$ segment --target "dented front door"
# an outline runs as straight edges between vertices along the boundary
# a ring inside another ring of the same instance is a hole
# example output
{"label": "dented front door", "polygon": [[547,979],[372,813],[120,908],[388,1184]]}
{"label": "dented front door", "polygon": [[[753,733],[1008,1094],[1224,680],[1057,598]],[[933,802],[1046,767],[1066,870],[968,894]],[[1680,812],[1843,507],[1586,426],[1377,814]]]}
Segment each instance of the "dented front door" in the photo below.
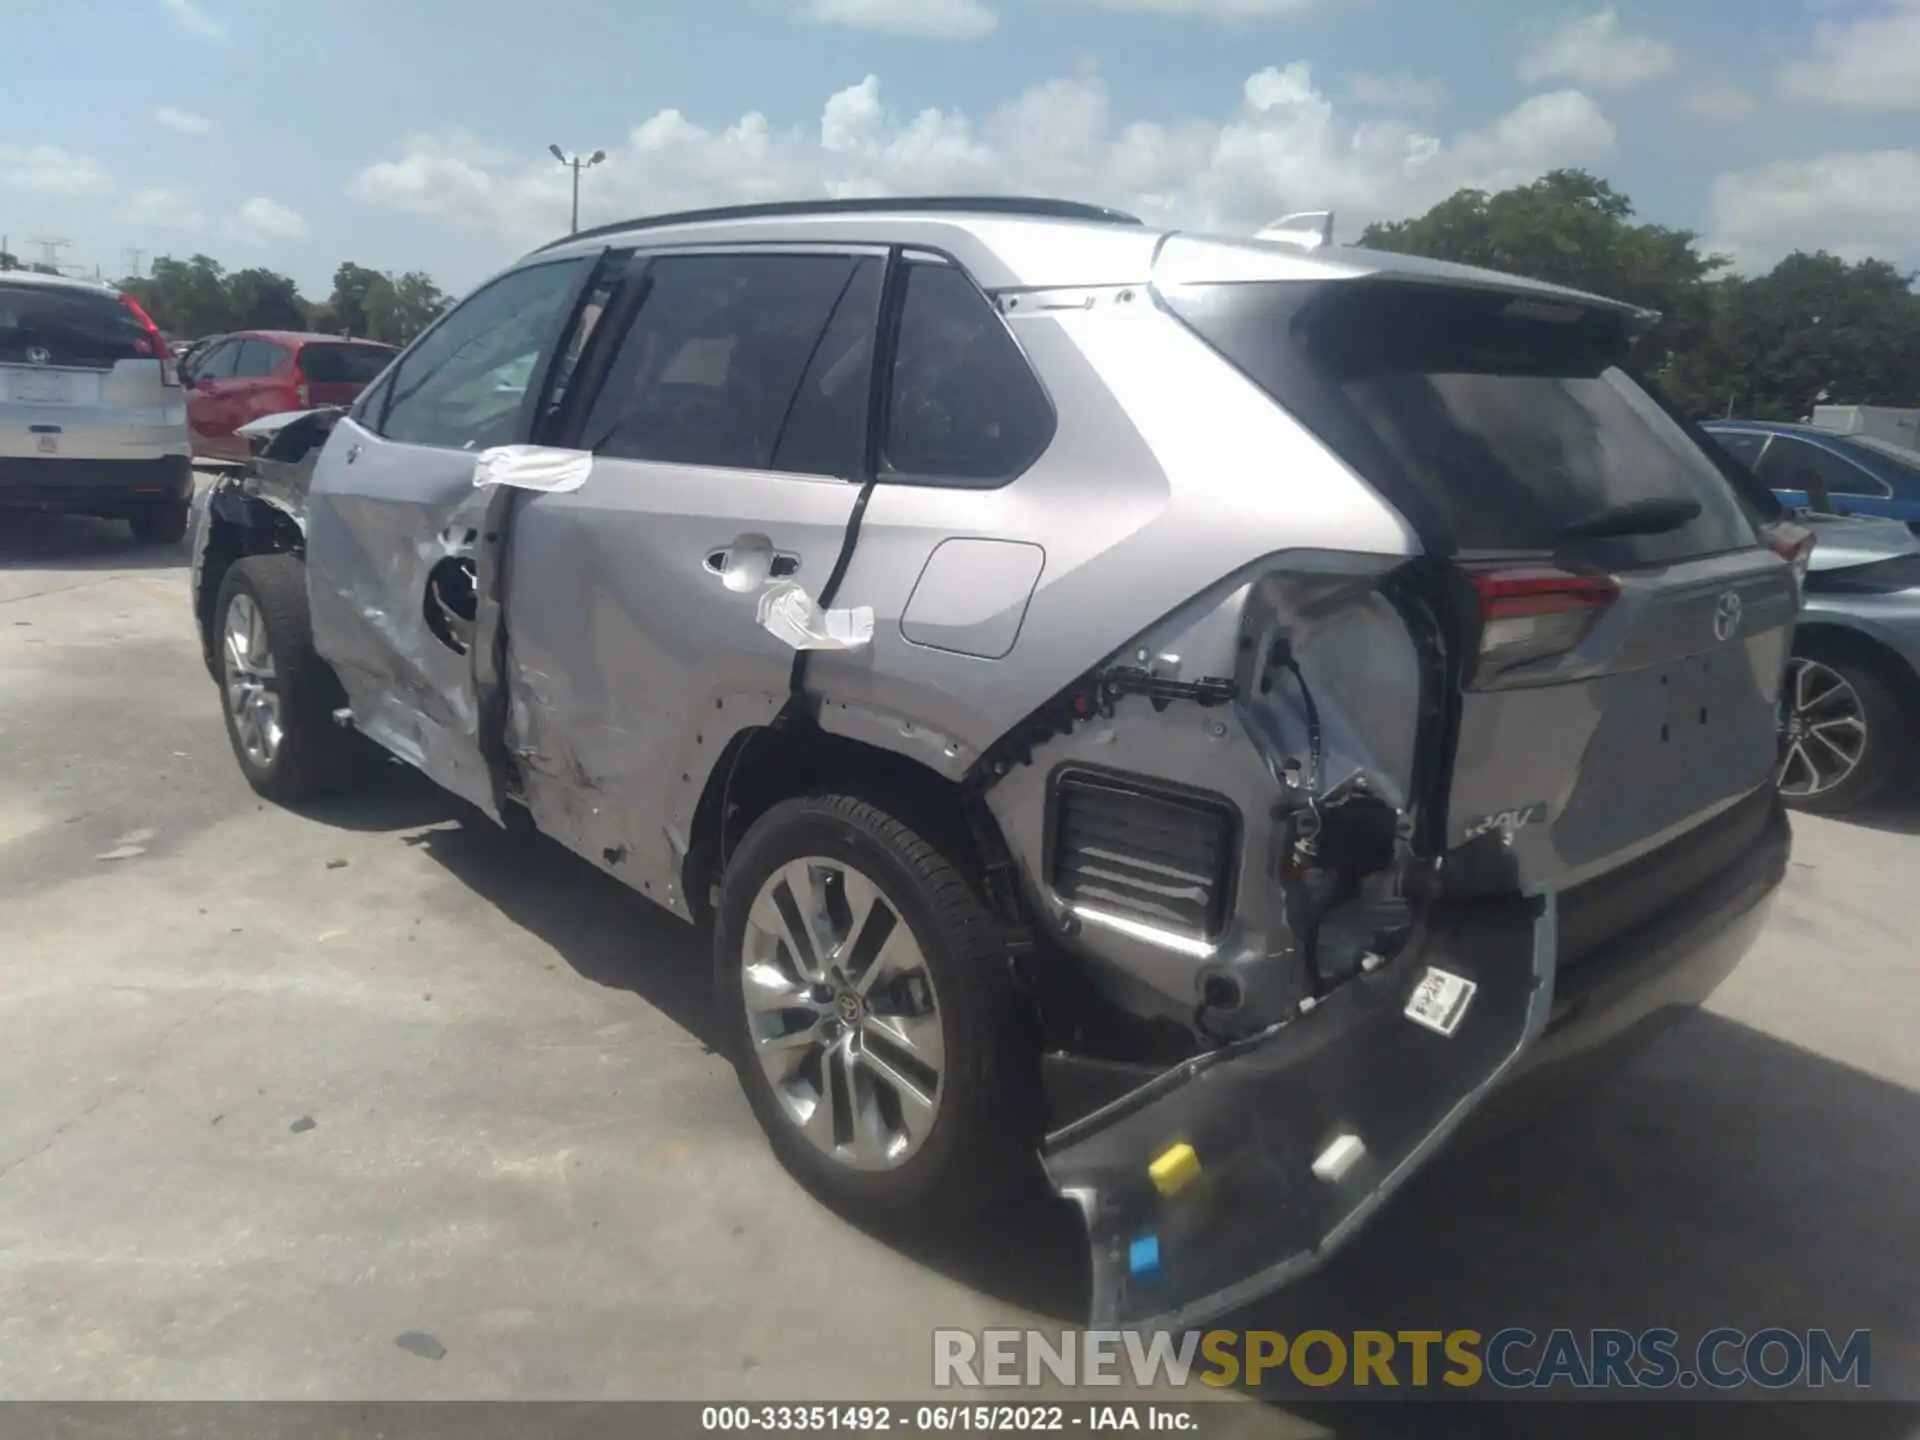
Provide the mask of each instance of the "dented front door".
{"label": "dented front door", "polygon": [[743,732],[768,724],[792,695],[799,646],[837,643],[811,605],[838,566],[861,488],[874,334],[885,267],[881,255],[819,250],[775,252],[658,255],[609,308],[611,331],[584,367],[580,408],[565,443],[595,453],[589,478],[577,491],[517,496],[505,569],[509,749],[538,827],[671,909],[687,911],[680,878],[697,799],[715,764]]}
{"label": "dented front door", "polygon": [[525,438],[532,418],[536,369],[576,303],[591,256],[523,267],[485,285],[414,343],[354,415],[337,425],[314,471],[306,520],[309,593],[315,647],[340,675],[356,727],[455,793],[497,816],[494,781],[481,747],[471,645],[475,556],[485,534],[491,492],[474,487],[478,452]]}

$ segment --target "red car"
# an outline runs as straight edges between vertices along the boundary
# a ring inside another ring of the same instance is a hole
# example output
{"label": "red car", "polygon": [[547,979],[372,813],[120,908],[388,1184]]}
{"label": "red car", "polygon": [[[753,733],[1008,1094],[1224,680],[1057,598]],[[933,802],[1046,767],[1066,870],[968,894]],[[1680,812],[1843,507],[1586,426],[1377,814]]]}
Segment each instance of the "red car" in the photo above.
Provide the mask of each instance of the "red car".
{"label": "red car", "polygon": [[195,459],[242,462],[248,458],[248,443],[234,432],[253,420],[275,413],[351,403],[398,353],[393,347],[368,341],[348,340],[335,336],[278,331],[244,331],[225,336],[191,356],[186,367],[188,416]]}

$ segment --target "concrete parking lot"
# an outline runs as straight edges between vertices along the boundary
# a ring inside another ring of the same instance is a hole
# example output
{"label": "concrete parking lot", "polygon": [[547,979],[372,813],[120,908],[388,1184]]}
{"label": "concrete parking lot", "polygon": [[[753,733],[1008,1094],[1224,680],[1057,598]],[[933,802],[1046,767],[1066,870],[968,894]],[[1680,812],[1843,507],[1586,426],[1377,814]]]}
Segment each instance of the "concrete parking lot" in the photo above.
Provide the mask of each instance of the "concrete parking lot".
{"label": "concrete parking lot", "polygon": [[[820,1208],[777,1169],[723,1061],[713,1053],[705,955],[696,936],[552,846],[512,838],[397,769],[384,790],[299,816],[256,801],[234,766],[188,623],[184,553],[136,550],[120,525],[7,515],[0,537],[0,1397],[67,1398],[917,1397],[928,1389],[931,1328],[1072,1321],[1080,1280],[1072,1221],[1038,1209],[984,1239],[867,1237]],[[1920,1399],[1920,1228],[1913,1223],[1920,1150],[1920,968],[1913,937],[1920,869],[1920,801],[1901,797],[1857,821],[1799,820],[1790,885],[1760,946],[1711,1007],[1569,1109],[1487,1150],[1437,1163],[1322,1275],[1230,1322],[1283,1329],[1623,1326],[1872,1329],[1875,1391]]]}

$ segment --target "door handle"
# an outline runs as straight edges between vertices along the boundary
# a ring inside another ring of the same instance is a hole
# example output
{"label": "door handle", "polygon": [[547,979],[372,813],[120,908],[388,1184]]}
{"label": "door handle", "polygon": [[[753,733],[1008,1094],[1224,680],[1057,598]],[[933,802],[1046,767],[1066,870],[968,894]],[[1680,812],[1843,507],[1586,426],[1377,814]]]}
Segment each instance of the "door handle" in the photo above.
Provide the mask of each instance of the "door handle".
{"label": "door handle", "polygon": [[[787,580],[801,571],[801,558],[786,551],[777,551],[766,565],[766,579],[771,580]],[[725,577],[733,563],[733,547],[708,552],[706,564],[708,574]]]}
{"label": "door handle", "polygon": [[357,442],[350,445],[345,454],[345,462],[350,465],[356,462],[361,453],[362,447]]}

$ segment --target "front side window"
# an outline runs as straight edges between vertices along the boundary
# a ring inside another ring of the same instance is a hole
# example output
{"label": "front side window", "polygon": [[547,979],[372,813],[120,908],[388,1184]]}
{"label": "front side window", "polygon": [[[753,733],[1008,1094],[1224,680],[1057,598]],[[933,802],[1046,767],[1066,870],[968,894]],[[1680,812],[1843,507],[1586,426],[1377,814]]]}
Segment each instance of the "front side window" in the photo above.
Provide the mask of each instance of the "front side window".
{"label": "front side window", "polygon": [[914,263],[908,271],[889,390],[883,457],[883,478],[940,484],[985,486],[1003,483],[1030,465],[1053,437],[1054,417],[1051,406],[1020,349],[988,299],[959,268],[947,264]]}
{"label": "front side window", "polygon": [[193,373],[195,380],[217,380],[231,377],[241,349],[241,341],[228,340],[216,343],[195,362]]}
{"label": "front side window", "polygon": [[526,267],[503,276],[462,302],[414,346],[397,365],[379,428],[388,439],[407,444],[478,450],[513,441],[529,382],[539,356],[558,333],[588,257]]}
{"label": "front side window", "polygon": [[608,368],[582,430],[583,447],[610,458],[753,469],[770,469],[780,434],[833,314],[856,269],[855,257],[831,255],[726,254],[663,257],[648,263],[645,297]]}
{"label": "front side window", "polygon": [[1814,498],[1821,495],[1883,498],[1889,493],[1887,488],[1851,461],[1823,447],[1795,437],[1778,436],[1770,448],[1762,468],[1762,477],[1773,489],[1802,492]]}
{"label": "front side window", "polygon": [[1715,430],[1709,432],[1714,441],[1738,462],[1751,470],[1757,467],[1768,437],[1763,433]]}

